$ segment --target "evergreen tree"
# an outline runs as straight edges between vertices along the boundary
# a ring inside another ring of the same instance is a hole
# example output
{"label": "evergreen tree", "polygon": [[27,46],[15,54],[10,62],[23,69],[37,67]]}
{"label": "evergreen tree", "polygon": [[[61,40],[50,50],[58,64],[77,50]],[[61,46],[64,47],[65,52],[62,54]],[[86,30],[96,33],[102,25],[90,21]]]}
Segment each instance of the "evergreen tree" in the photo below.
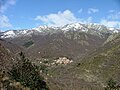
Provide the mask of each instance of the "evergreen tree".
{"label": "evergreen tree", "polygon": [[107,86],[105,89],[106,90],[119,90],[120,88],[118,84],[117,86],[117,84],[112,78],[108,81]]}
{"label": "evergreen tree", "polygon": [[29,59],[26,58],[22,52],[19,54],[20,56],[18,59],[18,61],[13,67],[9,74],[10,74],[11,77],[22,84],[23,85],[27,87],[31,88],[31,90],[49,90],[47,85],[46,82],[45,82],[43,77],[41,76],[40,75],[38,69],[38,67],[37,66],[32,64],[29,60]]}

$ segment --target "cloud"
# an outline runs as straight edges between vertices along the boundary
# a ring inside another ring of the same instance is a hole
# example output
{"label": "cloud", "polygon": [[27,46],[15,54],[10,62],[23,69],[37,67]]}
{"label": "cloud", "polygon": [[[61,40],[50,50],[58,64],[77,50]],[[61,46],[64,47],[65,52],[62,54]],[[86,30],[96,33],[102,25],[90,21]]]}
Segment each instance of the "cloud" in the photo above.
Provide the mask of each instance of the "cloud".
{"label": "cloud", "polygon": [[100,21],[100,24],[110,27],[115,27],[120,28],[120,21],[116,21],[103,19]]}
{"label": "cloud", "polygon": [[[37,20],[39,20],[46,25],[51,26],[61,26],[72,23],[77,23],[75,22],[80,23],[86,24],[91,23],[95,23],[93,21],[93,17],[83,18],[79,18],[75,17],[75,16],[70,10],[66,10],[62,12],[60,10],[58,13],[54,13],[43,16],[38,16],[34,19]],[[120,28],[120,21],[118,20],[108,19],[108,16],[105,18],[100,19],[99,23],[98,21],[97,24],[101,24],[109,27],[113,27]]]}
{"label": "cloud", "polygon": [[86,19],[87,23],[91,23],[93,19],[92,17],[88,17],[87,21]]}
{"label": "cloud", "polygon": [[94,8],[89,8],[88,10],[88,14],[99,12],[99,10]]}
{"label": "cloud", "polygon": [[111,13],[115,12],[115,10],[110,10],[107,12]]}
{"label": "cloud", "polygon": [[108,13],[109,11],[109,15],[108,15],[102,19],[101,18],[100,24],[110,27],[120,28],[120,12],[115,10],[109,10]]}
{"label": "cloud", "polygon": [[8,8],[16,3],[16,0],[0,0],[0,13],[4,13],[5,9],[6,11],[7,9]]}
{"label": "cloud", "polygon": [[16,1],[17,0],[0,0],[0,26],[1,30],[3,28],[11,28],[12,26],[13,25],[9,22],[9,18],[5,15],[4,14],[4,13],[10,6],[15,5]]}
{"label": "cloud", "polygon": [[93,22],[93,18],[91,17],[86,18],[88,19],[82,19],[81,18],[80,23],[87,24],[88,24]]}
{"label": "cloud", "polygon": [[73,23],[80,22],[80,19],[75,17],[73,13],[69,10],[65,10],[64,12],[59,11],[58,13],[51,14],[43,16],[38,16],[34,19],[37,20],[39,20],[43,22],[43,23],[48,25],[51,26],[61,26],[67,24]]}
{"label": "cloud", "polygon": [[8,17],[4,15],[0,15],[0,28],[11,27],[12,27],[12,26],[9,21]]}
{"label": "cloud", "polygon": [[110,19],[115,20],[119,20],[120,18],[120,12],[114,12],[110,14],[110,16],[109,14],[107,18]]}
{"label": "cloud", "polygon": [[81,8],[78,12],[78,13],[82,13],[83,9]]}

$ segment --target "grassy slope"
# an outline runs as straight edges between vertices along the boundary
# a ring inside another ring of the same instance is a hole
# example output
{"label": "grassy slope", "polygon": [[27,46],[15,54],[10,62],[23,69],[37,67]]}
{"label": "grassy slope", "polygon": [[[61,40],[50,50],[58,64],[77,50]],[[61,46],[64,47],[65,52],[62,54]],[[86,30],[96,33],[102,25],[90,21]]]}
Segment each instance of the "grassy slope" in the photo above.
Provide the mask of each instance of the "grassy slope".
{"label": "grassy slope", "polygon": [[116,83],[120,83],[120,78],[119,80],[120,76],[119,77],[120,73],[120,34],[119,34],[114,38],[112,39],[114,40],[112,40],[104,45],[104,46],[97,50],[96,51],[95,53],[91,54],[92,55],[88,57],[81,61],[79,67],[75,70],[77,70],[77,72],[81,73],[82,71],[82,76],[81,78],[89,82],[94,82],[98,83],[102,86],[105,86],[106,85],[106,81],[107,81],[111,78],[112,78],[118,82]]}

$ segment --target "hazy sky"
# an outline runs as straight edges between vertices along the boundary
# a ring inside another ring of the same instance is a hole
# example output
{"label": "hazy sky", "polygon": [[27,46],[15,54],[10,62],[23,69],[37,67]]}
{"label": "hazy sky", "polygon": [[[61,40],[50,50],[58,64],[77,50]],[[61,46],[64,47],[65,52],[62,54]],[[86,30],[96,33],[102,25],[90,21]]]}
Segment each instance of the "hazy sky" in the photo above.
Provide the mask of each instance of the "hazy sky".
{"label": "hazy sky", "polygon": [[59,26],[65,25],[66,24],[78,22],[81,23],[96,23],[105,25],[111,27],[115,27],[120,28],[120,0],[0,0],[0,28],[1,30],[18,29],[22,29],[33,28],[40,25]]}

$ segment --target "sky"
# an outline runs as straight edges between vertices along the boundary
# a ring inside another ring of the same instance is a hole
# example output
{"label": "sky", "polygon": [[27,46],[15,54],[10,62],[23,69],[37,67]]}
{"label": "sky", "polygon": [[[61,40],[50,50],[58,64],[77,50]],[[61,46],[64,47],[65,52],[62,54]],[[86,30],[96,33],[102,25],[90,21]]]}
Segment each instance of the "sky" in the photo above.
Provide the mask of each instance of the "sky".
{"label": "sky", "polygon": [[120,28],[120,0],[0,0],[0,30],[6,31],[4,30],[19,29],[28,29],[36,27],[40,25],[57,26],[61,26],[72,23],[82,23],[84,24],[93,23],[105,25],[109,27],[111,27]]}

